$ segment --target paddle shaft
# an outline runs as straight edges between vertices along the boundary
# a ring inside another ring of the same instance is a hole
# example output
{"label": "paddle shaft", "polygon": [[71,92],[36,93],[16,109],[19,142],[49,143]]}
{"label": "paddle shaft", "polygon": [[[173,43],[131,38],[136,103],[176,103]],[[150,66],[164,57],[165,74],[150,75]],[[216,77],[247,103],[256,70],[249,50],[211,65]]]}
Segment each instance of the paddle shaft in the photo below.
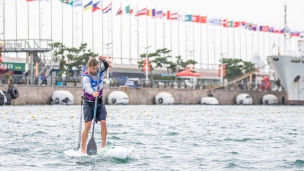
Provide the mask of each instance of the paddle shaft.
{"label": "paddle shaft", "polygon": [[[97,109],[98,103],[97,105],[98,101],[99,94],[95,99],[94,113],[93,122],[92,136],[90,141],[89,142],[87,146],[87,150],[89,149],[96,148],[96,143],[94,139],[94,131],[96,116]],[[98,77],[97,84],[96,92],[98,92],[100,80],[100,75],[101,65],[101,61],[99,65],[98,74],[97,73]],[[91,155],[92,155],[91,152],[87,151],[88,154]],[[94,149],[96,155],[97,150],[98,149]]]}

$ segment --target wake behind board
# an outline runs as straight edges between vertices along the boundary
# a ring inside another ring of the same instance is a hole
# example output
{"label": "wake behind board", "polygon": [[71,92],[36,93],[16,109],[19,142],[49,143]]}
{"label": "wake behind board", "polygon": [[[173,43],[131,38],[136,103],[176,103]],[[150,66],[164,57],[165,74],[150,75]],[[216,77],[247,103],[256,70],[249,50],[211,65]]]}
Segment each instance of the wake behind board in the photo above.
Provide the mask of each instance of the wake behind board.
{"label": "wake behind board", "polygon": [[[119,146],[109,146],[111,147],[101,148],[97,150],[97,155],[94,156],[103,156],[113,158],[122,159],[126,159],[128,155],[128,151],[127,148]],[[80,153],[82,152],[80,151],[82,150],[76,151],[72,149],[73,150],[68,150],[64,152],[65,155],[71,157],[83,157],[87,156],[88,157],[89,155]]]}

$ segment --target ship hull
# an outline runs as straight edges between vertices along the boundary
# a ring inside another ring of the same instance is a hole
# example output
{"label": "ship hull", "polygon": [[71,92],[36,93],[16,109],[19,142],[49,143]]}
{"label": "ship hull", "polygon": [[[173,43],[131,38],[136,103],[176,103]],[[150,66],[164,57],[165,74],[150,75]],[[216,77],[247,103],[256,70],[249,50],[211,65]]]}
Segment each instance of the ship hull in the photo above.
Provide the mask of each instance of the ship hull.
{"label": "ship hull", "polygon": [[276,76],[280,79],[281,84],[286,92],[288,97],[287,96],[288,104],[304,104],[304,58],[300,58],[296,57],[281,55],[272,55],[274,56],[269,56],[267,57],[267,61],[271,68],[274,72]]}

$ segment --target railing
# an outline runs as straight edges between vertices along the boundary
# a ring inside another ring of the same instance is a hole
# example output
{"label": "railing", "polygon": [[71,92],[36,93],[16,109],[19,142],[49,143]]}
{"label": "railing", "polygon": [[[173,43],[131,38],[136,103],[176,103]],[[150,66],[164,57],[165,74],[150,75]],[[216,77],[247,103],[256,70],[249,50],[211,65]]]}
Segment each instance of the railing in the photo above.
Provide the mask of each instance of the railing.
{"label": "railing", "polygon": [[[211,83],[207,84],[207,83],[200,82],[193,84],[189,82],[181,81],[176,81],[158,80],[148,81],[148,83],[144,80],[136,81],[132,84],[125,85],[125,82],[120,82],[114,79],[103,83],[105,87],[112,87],[127,86],[131,88],[151,88],[174,89],[196,89],[209,90],[209,87],[216,87],[221,83]],[[35,77],[34,75],[32,85],[29,76],[21,75],[12,75],[10,83],[19,85],[20,86],[60,86],[73,87],[77,86],[82,88],[81,77],[70,77],[62,78],[61,76],[51,77],[52,76],[44,77]],[[281,87],[277,87],[273,86],[273,87],[267,89],[260,84],[255,84],[233,83],[235,84],[230,84],[226,86],[222,86],[217,89],[221,89],[233,91],[237,90],[244,91],[285,91]],[[0,84],[6,84],[7,82],[5,78],[0,74]]]}
{"label": "railing", "polygon": [[47,52],[53,50],[53,41],[48,39],[20,39],[16,40],[5,40],[5,42],[0,42],[0,47],[2,47],[2,51],[5,52]]}

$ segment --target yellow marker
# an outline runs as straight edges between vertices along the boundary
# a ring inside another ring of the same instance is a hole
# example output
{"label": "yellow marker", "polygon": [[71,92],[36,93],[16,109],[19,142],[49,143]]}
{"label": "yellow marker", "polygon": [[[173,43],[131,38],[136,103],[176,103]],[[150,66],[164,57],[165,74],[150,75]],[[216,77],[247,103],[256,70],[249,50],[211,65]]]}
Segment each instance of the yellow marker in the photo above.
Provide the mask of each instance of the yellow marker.
{"label": "yellow marker", "polygon": [[34,114],[32,117],[33,118],[35,118]]}
{"label": "yellow marker", "polygon": [[72,118],[74,118],[73,114],[71,117]]}
{"label": "yellow marker", "polygon": [[44,118],[49,118],[49,116],[47,116]]}

